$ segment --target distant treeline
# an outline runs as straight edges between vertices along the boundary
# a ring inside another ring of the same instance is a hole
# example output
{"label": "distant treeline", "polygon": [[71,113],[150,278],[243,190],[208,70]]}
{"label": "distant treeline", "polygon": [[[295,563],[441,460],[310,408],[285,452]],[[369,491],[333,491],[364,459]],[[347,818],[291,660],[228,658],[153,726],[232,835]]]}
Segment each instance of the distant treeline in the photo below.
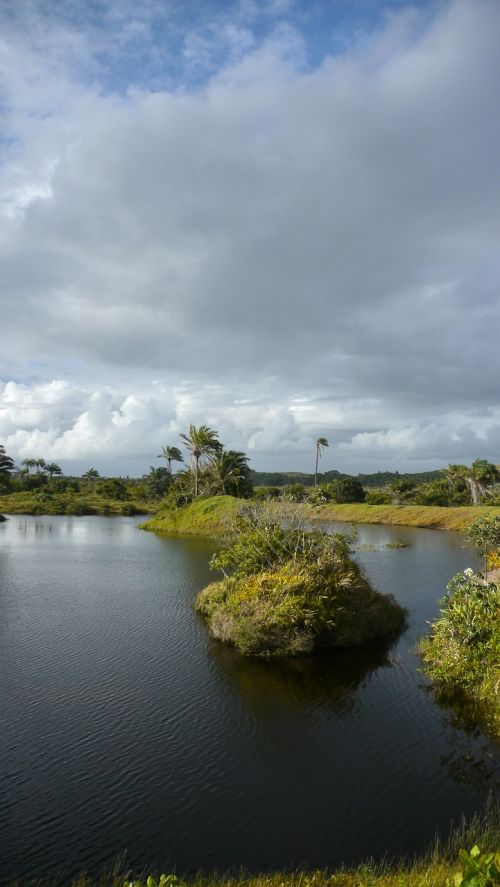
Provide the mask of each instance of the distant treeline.
{"label": "distant treeline", "polygon": [[[394,482],[403,482],[415,485],[432,482],[443,476],[441,469],[417,473],[404,473],[385,471],[381,471],[371,474],[358,474],[357,478],[364,488],[381,488]],[[296,472],[261,472],[251,471],[250,475],[251,481],[254,487],[262,486],[267,487],[283,487],[292,484],[301,484],[305,486],[314,486],[314,473],[309,474]],[[318,473],[317,480],[318,484],[331,483],[351,476],[334,470]]]}

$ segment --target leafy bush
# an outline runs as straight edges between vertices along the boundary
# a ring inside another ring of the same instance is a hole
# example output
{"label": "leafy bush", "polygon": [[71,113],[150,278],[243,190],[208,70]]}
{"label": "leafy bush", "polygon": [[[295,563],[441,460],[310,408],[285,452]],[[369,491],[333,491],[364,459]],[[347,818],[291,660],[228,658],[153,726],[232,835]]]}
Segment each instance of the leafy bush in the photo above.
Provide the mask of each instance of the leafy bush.
{"label": "leafy bush", "polygon": [[495,515],[487,514],[481,516],[470,526],[466,530],[464,534],[465,540],[472,543],[478,551],[485,559],[485,573],[488,568],[488,558],[495,554],[500,548],[500,515]]}
{"label": "leafy bush", "polygon": [[369,505],[388,505],[392,503],[392,498],[391,494],[387,491],[382,489],[372,489],[367,491],[365,499],[365,503]]}
{"label": "leafy bush", "polygon": [[334,485],[334,500],[340,504],[357,503],[365,502],[366,494],[359,480],[354,477],[348,477],[337,481]]}
{"label": "leafy bush", "polygon": [[463,867],[461,871],[456,874],[453,880],[453,887],[495,887],[500,884],[500,853],[481,853],[480,849],[476,844],[469,853],[464,850],[460,850],[460,859]]}
{"label": "leafy bush", "polygon": [[420,648],[428,675],[435,684],[438,693],[445,701],[460,697],[474,705],[477,714],[495,734],[500,735],[500,587],[494,583],[488,583],[480,576],[475,575],[471,569],[452,577],[448,585],[448,592],[442,602],[441,616],[433,624],[431,637],[421,642]]}

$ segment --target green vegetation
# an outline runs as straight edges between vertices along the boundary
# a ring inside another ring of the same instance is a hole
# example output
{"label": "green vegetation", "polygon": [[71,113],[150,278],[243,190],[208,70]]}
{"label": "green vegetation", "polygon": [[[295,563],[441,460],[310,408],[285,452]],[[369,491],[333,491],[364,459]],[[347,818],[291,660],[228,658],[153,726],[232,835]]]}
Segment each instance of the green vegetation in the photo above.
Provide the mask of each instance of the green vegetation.
{"label": "green vegetation", "polygon": [[[430,637],[421,641],[420,648],[426,671],[433,683],[437,697],[452,706],[459,702],[466,719],[479,720],[500,741],[500,584],[496,581],[487,581],[486,575],[476,574],[470,568],[453,577],[448,584],[439,618],[432,624]],[[476,542],[481,553],[486,554],[492,546],[500,546],[500,522],[497,515],[479,519],[466,533],[468,539]]]}
{"label": "green vegetation", "polygon": [[[440,469],[426,472],[414,473],[405,473],[382,471],[370,474],[358,473],[357,478],[363,487],[367,489],[381,489],[394,481],[401,480],[409,482],[414,486],[433,481],[443,477],[443,473]],[[251,478],[254,486],[275,487],[283,487],[292,483],[300,483],[307,487],[314,485],[314,475],[302,472],[265,472],[251,471]],[[336,470],[317,473],[317,484],[328,484],[349,476]]]}
{"label": "green vegetation", "polygon": [[214,637],[233,646],[244,655],[291,656],[315,653],[337,647],[351,647],[379,638],[394,636],[404,624],[406,614],[393,598],[374,591],[349,555],[351,539],[343,534],[331,534],[306,528],[302,509],[268,504],[240,509],[224,548],[212,558],[211,567],[222,571],[223,579],[208,586],[197,597],[196,608],[206,619],[209,632]]}
{"label": "green vegetation", "polygon": [[[84,875],[64,883],[64,887],[497,887],[500,883],[500,817],[498,805],[491,803],[483,815],[475,817],[468,823],[464,820],[452,830],[446,842],[436,841],[421,858],[376,862],[372,860],[355,867],[343,867],[336,870],[301,870],[260,874],[248,874],[240,872],[236,874],[197,874],[188,878],[174,874],[135,876],[119,865],[110,875],[103,874],[96,879]],[[61,880],[50,880],[51,887],[62,887]],[[36,887],[47,887],[47,880],[35,882]],[[26,887],[22,880],[13,883],[11,887]]]}
{"label": "green vegetation", "polygon": [[218,536],[227,531],[228,524],[234,516],[240,503],[232,496],[214,496],[209,498],[199,498],[194,502],[184,506],[177,506],[170,501],[162,505],[153,518],[143,524],[141,528],[158,532],[188,535],[195,535]]}
{"label": "green vegetation", "polygon": [[[363,504],[344,504],[324,503],[320,501],[319,505],[312,506],[308,503],[302,503],[303,517],[310,522],[320,521],[408,526],[450,530],[462,530],[478,517],[484,514],[500,515],[500,508],[486,508],[482,506],[472,506],[451,508],[418,506],[378,506]],[[194,505],[178,506],[169,499],[163,502],[154,517],[142,527],[146,529],[169,533],[218,536],[223,532],[238,506],[238,502],[231,496],[200,498]],[[0,508],[3,500],[0,496]],[[295,501],[291,496],[288,501]]]}
{"label": "green vegetation", "polygon": [[468,526],[477,517],[487,513],[500,515],[500,507],[488,508],[481,506],[442,507],[419,506],[371,505],[365,503],[361,504],[344,505],[326,504],[314,509],[313,519],[357,523],[380,524],[421,527],[450,530],[461,530]]}

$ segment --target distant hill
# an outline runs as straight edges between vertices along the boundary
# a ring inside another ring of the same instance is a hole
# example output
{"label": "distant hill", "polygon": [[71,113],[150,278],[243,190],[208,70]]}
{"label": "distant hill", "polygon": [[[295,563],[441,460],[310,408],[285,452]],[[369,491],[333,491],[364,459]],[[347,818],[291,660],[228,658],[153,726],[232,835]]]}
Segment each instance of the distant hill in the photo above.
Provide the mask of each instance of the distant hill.
{"label": "distant hill", "polygon": [[[442,475],[441,469],[417,473],[404,473],[385,471],[381,471],[371,474],[358,474],[357,477],[364,488],[379,488],[395,481],[404,481],[418,485],[435,480]],[[291,484],[299,483],[311,487],[314,483],[314,474],[309,474],[297,472],[261,472],[251,471],[251,479],[254,486],[281,487]],[[329,483],[351,476],[334,470],[318,474],[318,484]]]}

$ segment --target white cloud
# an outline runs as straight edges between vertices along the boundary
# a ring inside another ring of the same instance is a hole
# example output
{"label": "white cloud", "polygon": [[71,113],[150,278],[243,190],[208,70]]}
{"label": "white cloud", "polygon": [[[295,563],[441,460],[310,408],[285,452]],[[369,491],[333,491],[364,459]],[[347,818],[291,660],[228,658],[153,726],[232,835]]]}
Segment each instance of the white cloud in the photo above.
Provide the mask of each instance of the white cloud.
{"label": "white cloud", "polygon": [[[307,465],[307,446],[321,433],[341,444],[334,456],[354,471],[376,455],[393,461],[446,459],[448,450],[473,457],[481,444],[491,459],[498,440],[493,419],[478,432],[477,410],[493,410],[498,402],[499,239],[500,233],[500,110],[498,106],[500,7],[491,0],[452,0],[430,18],[414,9],[390,16],[384,29],[307,72],[304,40],[283,17],[289,4],[275,2],[264,36],[257,40],[255,22],[264,20],[265,4],[242,3],[234,17],[221,20],[217,39],[212,22],[198,24],[184,41],[197,65],[205,50],[220,68],[197,89],[137,88],[124,92],[100,89],[97,49],[112,52],[92,23],[81,33],[66,21],[32,30],[10,30],[0,46],[0,78],[6,98],[5,132],[10,136],[0,168],[0,245],[3,340],[2,379],[14,379],[13,402],[0,410],[0,434],[20,457],[45,448],[52,459],[82,459],[102,453],[140,461],[191,420],[217,425],[229,443],[264,459]],[[127,3],[113,4],[121,46],[152,40],[159,4],[147,4],[132,28],[125,29]],[[161,27],[176,29],[165,6]],[[37,4],[23,5],[38,25]]]}

